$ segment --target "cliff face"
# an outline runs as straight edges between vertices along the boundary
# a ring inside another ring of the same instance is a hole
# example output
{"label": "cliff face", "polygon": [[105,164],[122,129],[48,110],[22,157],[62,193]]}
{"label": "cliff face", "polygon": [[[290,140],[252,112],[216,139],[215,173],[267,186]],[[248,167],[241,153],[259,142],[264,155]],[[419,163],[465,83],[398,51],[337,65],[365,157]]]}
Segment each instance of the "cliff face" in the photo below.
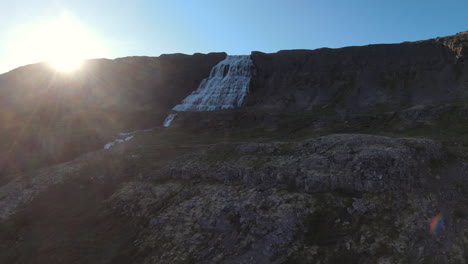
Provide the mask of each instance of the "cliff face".
{"label": "cliff face", "polygon": [[336,49],[300,50],[292,50],[269,54],[253,52],[252,57],[257,68],[257,76],[251,81],[251,94],[247,106],[261,109],[280,110],[311,110],[315,106],[331,106],[351,110],[368,110],[380,105],[403,106],[437,103],[468,97],[468,66],[463,62],[468,52],[468,32],[453,36],[422,41],[397,44],[374,45]]}
{"label": "cliff face", "polygon": [[164,55],[157,57],[130,57],[113,60],[102,59],[86,61],[81,71],[71,74],[54,72],[47,64],[38,64],[22,67],[0,76],[0,118],[2,126],[0,133],[1,158],[0,170],[23,170],[41,165],[68,160],[87,151],[102,147],[108,139],[118,132],[151,127],[162,122],[167,112],[177,103],[198,86],[199,82],[208,75],[212,67],[226,57],[226,53],[211,53],[188,55],[180,54]]}

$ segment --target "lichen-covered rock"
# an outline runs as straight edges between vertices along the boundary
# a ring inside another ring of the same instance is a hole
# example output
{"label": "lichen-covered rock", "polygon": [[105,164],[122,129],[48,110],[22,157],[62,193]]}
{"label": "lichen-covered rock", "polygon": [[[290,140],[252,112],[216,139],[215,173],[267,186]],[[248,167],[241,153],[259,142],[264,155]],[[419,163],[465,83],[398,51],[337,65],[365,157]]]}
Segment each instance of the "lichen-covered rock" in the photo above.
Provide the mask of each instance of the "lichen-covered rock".
{"label": "lichen-covered rock", "polygon": [[454,109],[456,107],[452,105],[443,105],[435,107],[426,105],[419,105],[404,110],[399,113],[399,118],[404,121],[412,123],[423,122],[429,122],[433,121],[438,118],[443,114]]}
{"label": "lichen-covered rock", "polygon": [[[155,184],[138,182],[127,183],[107,201],[117,211],[140,220],[143,224],[133,244],[139,253],[133,257],[140,263],[407,263],[421,263],[431,258],[440,263],[463,263],[463,239],[464,235],[456,230],[464,228],[446,225],[441,233],[431,233],[429,229],[431,219],[442,209],[436,194],[412,193],[407,194],[387,192],[380,193],[350,194],[335,192],[311,194],[276,188],[265,190],[236,185],[196,182]],[[448,222],[451,214],[447,212]]]}
{"label": "lichen-covered rock", "polygon": [[254,186],[273,187],[283,185],[292,186],[307,193],[311,193],[344,189],[351,191],[358,191],[377,192],[387,190],[410,190],[420,184],[420,176],[428,177],[431,173],[430,169],[431,161],[442,157],[443,153],[441,145],[431,140],[425,139],[399,139],[381,136],[336,134],[303,141],[295,146],[290,143],[258,144],[243,144],[229,150],[229,156],[225,155],[228,150],[216,148],[203,149],[198,152],[189,154],[180,158],[163,169],[163,176],[179,179],[194,179],[198,178],[214,180],[222,182],[241,182],[248,186]]}
{"label": "lichen-covered rock", "polygon": [[108,202],[117,210],[124,214],[142,217],[147,221],[147,227],[140,234],[138,240],[134,243],[140,252],[152,252],[144,256],[144,263],[181,263],[185,262],[208,263],[249,263],[253,260],[257,263],[281,263],[301,242],[295,239],[302,227],[303,218],[314,211],[314,200],[311,196],[275,190],[263,191],[237,186],[228,186],[221,184],[181,184],[169,183],[158,185],[134,182],[126,185],[120,191],[116,192]]}
{"label": "lichen-covered rock", "polygon": [[75,160],[41,169],[31,173],[23,173],[10,176],[11,180],[0,186],[0,221],[5,220],[18,211],[21,207],[26,205],[42,193],[47,192],[50,187],[79,179],[83,180],[87,180],[101,184],[108,184],[117,178],[122,176],[121,168],[123,164],[122,161],[123,156],[114,156],[101,150],[83,155]]}
{"label": "lichen-covered rock", "polygon": [[32,201],[38,194],[47,190],[50,186],[61,183],[68,177],[75,175],[83,168],[82,163],[70,162],[60,164],[49,168],[40,170],[32,175],[21,174],[15,175],[16,178],[4,185],[0,186],[0,220],[4,220],[16,212],[17,208]]}

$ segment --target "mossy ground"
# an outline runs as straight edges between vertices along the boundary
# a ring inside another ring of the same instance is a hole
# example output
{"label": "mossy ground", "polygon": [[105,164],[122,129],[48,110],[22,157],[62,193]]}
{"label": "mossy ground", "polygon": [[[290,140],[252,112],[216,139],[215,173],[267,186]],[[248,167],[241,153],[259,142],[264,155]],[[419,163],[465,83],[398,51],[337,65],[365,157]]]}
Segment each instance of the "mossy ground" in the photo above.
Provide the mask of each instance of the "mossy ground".
{"label": "mossy ground", "polygon": [[[265,128],[261,121],[242,120],[232,123],[225,129],[183,128],[169,128],[152,135],[155,140],[172,144],[204,144],[249,142],[296,141],[308,138],[335,133],[358,133],[398,137],[417,137],[434,139],[443,143],[450,149],[463,153],[468,150],[468,115],[463,114],[463,108],[468,108],[468,102],[463,101],[454,103],[453,108],[428,121],[421,121],[409,122],[399,119],[398,114],[406,106],[375,105],[370,111],[343,114],[336,108],[329,106],[318,106],[309,111],[300,111],[277,113],[268,112],[264,113],[275,117],[275,129]],[[262,114],[261,111],[247,110],[237,111],[243,115]],[[431,107],[438,107],[438,104]],[[349,116],[349,119],[342,115]]]}

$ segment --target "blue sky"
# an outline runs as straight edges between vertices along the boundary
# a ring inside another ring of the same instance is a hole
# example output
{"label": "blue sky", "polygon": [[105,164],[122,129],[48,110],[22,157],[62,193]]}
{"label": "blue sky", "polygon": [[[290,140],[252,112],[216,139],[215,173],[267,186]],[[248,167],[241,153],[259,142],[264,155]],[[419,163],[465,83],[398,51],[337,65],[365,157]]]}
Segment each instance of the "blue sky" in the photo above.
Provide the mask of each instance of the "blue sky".
{"label": "blue sky", "polygon": [[91,57],[103,57],[112,58],[136,55],[158,56],[163,53],[174,53],[178,52],[190,54],[197,52],[225,51],[230,54],[248,54],[253,50],[272,52],[284,49],[313,49],[323,47],[338,47],[379,43],[392,43],[424,39],[453,34],[468,29],[468,21],[466,14],[468,10],[468,1],[398,0],[389,1],[367,0],[291,0],[287,1],[271,0],[166,0],[139,0],[129,1],[107,0],[55,0],[5,1],[1,0],[0,5],[1,18],[0,29],[0,73],[28,63],[34,63],[43,58],[35,55],[34,45],[38,36],[24,37],[39,24],[59,18],[65,13],[97,39],[101,48],[98,53],[93,53]]}

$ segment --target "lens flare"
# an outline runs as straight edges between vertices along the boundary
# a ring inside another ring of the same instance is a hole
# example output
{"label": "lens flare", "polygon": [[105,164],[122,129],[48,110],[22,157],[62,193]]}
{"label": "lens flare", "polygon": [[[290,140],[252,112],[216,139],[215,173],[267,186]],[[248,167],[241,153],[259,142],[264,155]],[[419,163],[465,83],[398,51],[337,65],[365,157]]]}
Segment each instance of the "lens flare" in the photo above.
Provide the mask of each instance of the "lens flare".
{"label": "lens flare", "polygon": [[431,233],[435,233],[434,234],[442,230],[442,229],[444,225],[444,217],[440,213],[434,217],[431,222],[430,229]]}

